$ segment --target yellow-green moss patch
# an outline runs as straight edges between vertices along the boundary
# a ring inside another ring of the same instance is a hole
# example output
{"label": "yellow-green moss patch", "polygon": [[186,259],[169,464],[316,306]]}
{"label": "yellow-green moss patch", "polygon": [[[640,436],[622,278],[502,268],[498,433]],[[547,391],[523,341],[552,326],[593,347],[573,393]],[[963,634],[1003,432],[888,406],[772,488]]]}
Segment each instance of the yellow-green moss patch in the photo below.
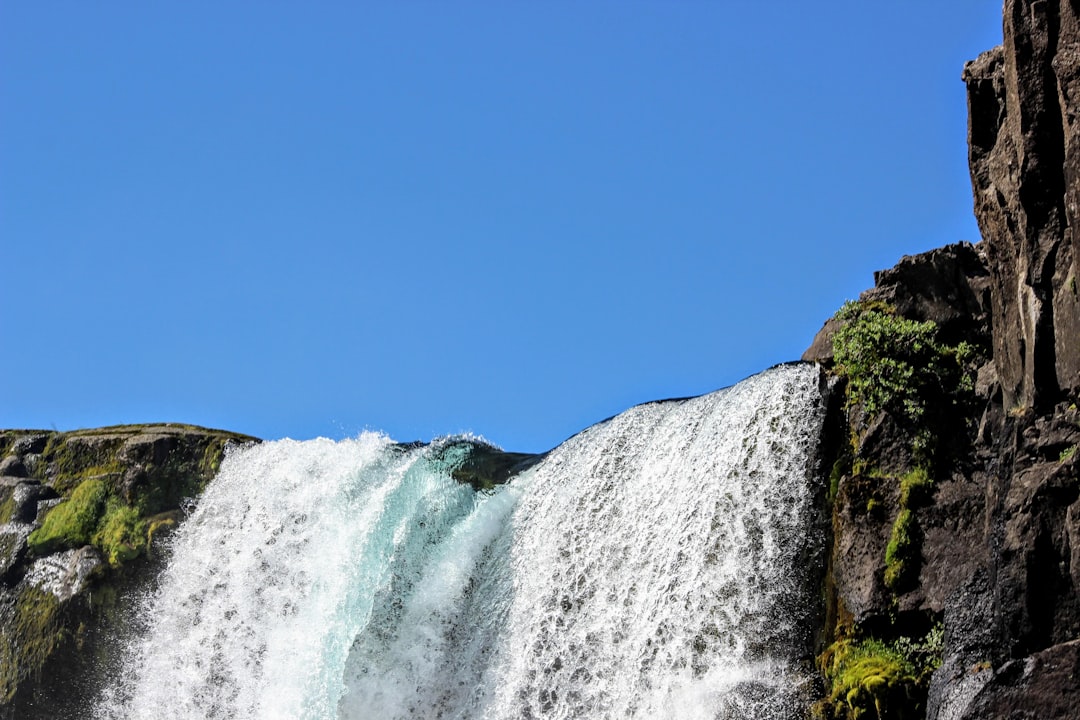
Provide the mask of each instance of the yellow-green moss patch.
{"label": "yellow-green moss patch", "polygon": [[146,522],[140,515],[136,509],[123,503],[119,498],[111,497],[106,504],[106,510],[92,538],[93,544],[102,550],[110,565],[116,566],[136,557],[143,552],[147,544]]}
{"label": "yellow-green moss patch", "polygon": [[37,554],[45,554],[66,547],[77,547],[89,544],[96,530],[108,496],[108,490],[105,482],[99,479],[90,479],[84,481],[73,491],[68,499],[58,504],[46,514],[43,525],[28,536],[28,547]]}
{"label": "yellow-green moss patch", "polygon": [[899,720],[913,716],[924,707],[930,676],[941,662],[942,630],[938,624],[925,637],[918,639],[903,637],[891,642],[870,638],[854,640],[847,636],[831,644],[818,659],[828,685],[828,695],[814,707],[816,717],[831,720]]}
{"label": "yellow-green moss patch", "polygon": [[0,503],[0,524],[4,524],[10,522],[15,510],[14,492],[14,488],[0,488],[0,495],[3,499]]}

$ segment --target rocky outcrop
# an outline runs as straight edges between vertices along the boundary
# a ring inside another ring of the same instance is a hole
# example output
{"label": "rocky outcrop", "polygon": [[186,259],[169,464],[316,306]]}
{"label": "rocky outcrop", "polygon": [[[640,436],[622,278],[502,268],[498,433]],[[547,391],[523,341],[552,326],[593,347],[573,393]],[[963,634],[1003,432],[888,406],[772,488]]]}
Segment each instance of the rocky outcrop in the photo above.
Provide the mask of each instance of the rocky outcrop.
{"label": "rocky outcrop", "polygon": [[[886,308],[900,320],[933,321],[948,345],[964,343],[975,349],[969,380],[953,396],[936,398],[946,414],[923,416],[915,423],[897,407],[869,414],[854,396],[836,422],[846,427],[851,443],[834,467],[833,538],[827,637],[833,646],[871,640],[904,646],[943,622],[942,662],[927,686],[910,695],[913,707],[930,718],[1053,717],[1080,697],[1080,676],[1072,676],[1080,633],[1080,416],[1077,393],[1056,388],[1060,402],[1042,411],[1007,406],[990,354],[999,350],[992,338],[993,262],[977,248],[963,243],[902,260],[896,268],[876,274],[877,286],[860,297],[861,306]],[[831,347],[849,320],[839,316],[826,324],[808,352],[828,366],[836,361]],[[901,535],[914,547],[905,580],[890,582],[890,548]],[[934,438],[935,453],[918,450],[927,437]],[[917,497],[912,491],[921,472],[927,481]]]}
{"label": "rocky outcrop", "polygon": [[[1004,43],[968,64],[963,73],[969,97],[969,152],[976,215],[984,238],[980,245],[956,245],[902,260],[895,268],[875,274],[876,287],[862,295],[860,304],[901,321],[932,321],[944,347],[973,347],[975,362],[956,396],[939,398],[950,414],[933,427],[915,422],[896,407],[869,414],[855,396],[837,422],[848,427],[851,446],[834,468],[833,553],[828,583],[830,604],[824,661],[851,644],[879,642],[902,651],[941,623],[943,636],[928,687],[919,683],[906,708],[866,708],[869,717],[920,716],[945,719],[1073,717],[1080,700],[1080,308],[1075,230],[1080,218],[1080,3],[1063,0],[1006,0],[1004,10]],[[833,352],[852,316],[841,313],[825,325],[806,354],[843,376],[853,371],[839,364]],[[846,712],[842,698],[823,707],[824,714]],[[935,438],[937,453],[920,452],[928,437]],[[835,668],[823,662],[827,682]]]}
{"label": "rocky outcrop", "polygon": [[992,287],[994,359],[1006,407],[1046,410],[1080,387],[1080,301],[1076,231],[1080,222],[1080,9],[1072,0],[1006,0],[1004,10],[1004,43],[969,63],[962,74],[968,89],[969,121],[969,156],[976,214],[988,256]]}
{"label": "rocky outcrop", "polygon": [[198,495],[216,472],[227,446],[257,441],[245,435],[174,424],[114,427],[70,432],[0,431],[0,718],[86,718],[85,702],[109,668],[116,634],[135,619],[128,606],[132,595],[147,586],[153,575],[153,543],[183,516],[182,504]]}
{"label": "rocky outcrop", "polygon": [[[938,324],[944,342],[953,343],[966,339],[989,349],[990,275],[982,245],[960,242],[919,255],[903,257],[895,267],[874,273],[875,287],[860,295],[860,301],[867,303],[881,302],[891,306],[899,315],[919,321],[932,321]],[[831,366],[833,359],[833,338],[842,324],[837,318],[829,318],[801,359]]]}

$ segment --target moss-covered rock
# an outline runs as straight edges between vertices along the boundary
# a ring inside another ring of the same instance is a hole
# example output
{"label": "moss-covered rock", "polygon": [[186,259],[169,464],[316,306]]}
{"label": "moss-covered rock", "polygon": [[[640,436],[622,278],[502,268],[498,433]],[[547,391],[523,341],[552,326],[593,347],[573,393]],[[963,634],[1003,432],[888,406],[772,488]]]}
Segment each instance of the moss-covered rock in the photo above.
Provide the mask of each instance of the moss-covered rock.
{"label": "moss-covered rock", "polygon": [[52,593],[28,585],[15,595],[14,602],[0,613],[0,703],[10,703],[24,680],[37,678],[46,662],[60,644],[68,638],[68,630],[65,623],[60,600]]}
{"label": "moss-covered rock", "polygon": [[55,677],[71,678],[71,668],[100,665],[102,649],[92,647],[105,598],[116,597],[115,589],[139,576],[152,542],[180,520],[183,500],[198,496],[216,473],[227,446],[258,441],[248,436],[178,424],[109,427],[69,432],[0,430],[0,460],[8,468],[24,468],[27,478],[5,477],[0,485],[0,567],[0,704],[0,717],[79,717],[72,697],[66,697]]}
{"label": "moss-covered rock", "polygon": [[931,674],[940,665],[942,629],[936,625],[925,637],[914,640],[904,637],[888,642],[869,637],[858,639],[843,637],[835,641],[821,654],[819,661],[828,686],[827,696],[815,706],[815,716],[829,720],[904,720],[923,716]]}

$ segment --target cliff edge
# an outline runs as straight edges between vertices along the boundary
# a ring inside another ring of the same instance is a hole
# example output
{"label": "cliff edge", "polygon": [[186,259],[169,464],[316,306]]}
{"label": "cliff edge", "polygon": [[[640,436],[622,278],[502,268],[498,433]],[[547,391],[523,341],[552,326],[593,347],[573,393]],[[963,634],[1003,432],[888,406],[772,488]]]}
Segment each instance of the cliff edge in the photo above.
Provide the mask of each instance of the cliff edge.
{"label": "cliff edge", "polygon": [[902,260],[895,268],[876,274],[874,287],[828,322],[803,357],[820,362],[846,381],[847,405],[836,421],[850,440],[836,452],[831,479],[833,546],[826,586],[828,621],[818,660],[825,686],[816,714],[826,718],[1072,718],[1080,704],[1080,441],[1080,303],[1075,233],[1080,209],[1080,19],[1076,3],[1063,0],[1008,0],[1004,5],[1004,42],[964,67],[969,109],[969,156],[975,213],[984,239],[977,245],[958,244]]}
{"label": "cliff edge", "polygon": [[182,518],[184,502],[199,495],[215,474],[228,446],[258,441],[254,437],[173,423],[111,427],[67,432],[0,430],[0,718],[85,718],[90,709],[81,706],[106,679],[116,649],[110,645],[121,630],[137,620],[131,604],[134,592],[147,587],[154,574],[154,544]]}

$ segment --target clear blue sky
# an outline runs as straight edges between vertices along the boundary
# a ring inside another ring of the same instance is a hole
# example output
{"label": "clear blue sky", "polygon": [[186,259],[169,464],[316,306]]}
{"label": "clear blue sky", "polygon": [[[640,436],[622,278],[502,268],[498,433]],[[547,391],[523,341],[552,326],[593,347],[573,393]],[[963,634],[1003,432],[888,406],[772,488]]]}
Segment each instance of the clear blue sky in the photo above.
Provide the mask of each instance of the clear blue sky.
{"label": "clear blue sky", "polygon": [[21,2],[1,0],[0,13],[0,427],[76,428],[129,422],[174,421],[221,427],[265,437],[340,437],[378,428],[403,441],[471,430],[511,450],[539,451],[639,401],[707,392],[801,354],[827,316],[902,256],[962,239],[977,240],[966,164],[963,62],[1001,41],[999,1],[830,2]]}

